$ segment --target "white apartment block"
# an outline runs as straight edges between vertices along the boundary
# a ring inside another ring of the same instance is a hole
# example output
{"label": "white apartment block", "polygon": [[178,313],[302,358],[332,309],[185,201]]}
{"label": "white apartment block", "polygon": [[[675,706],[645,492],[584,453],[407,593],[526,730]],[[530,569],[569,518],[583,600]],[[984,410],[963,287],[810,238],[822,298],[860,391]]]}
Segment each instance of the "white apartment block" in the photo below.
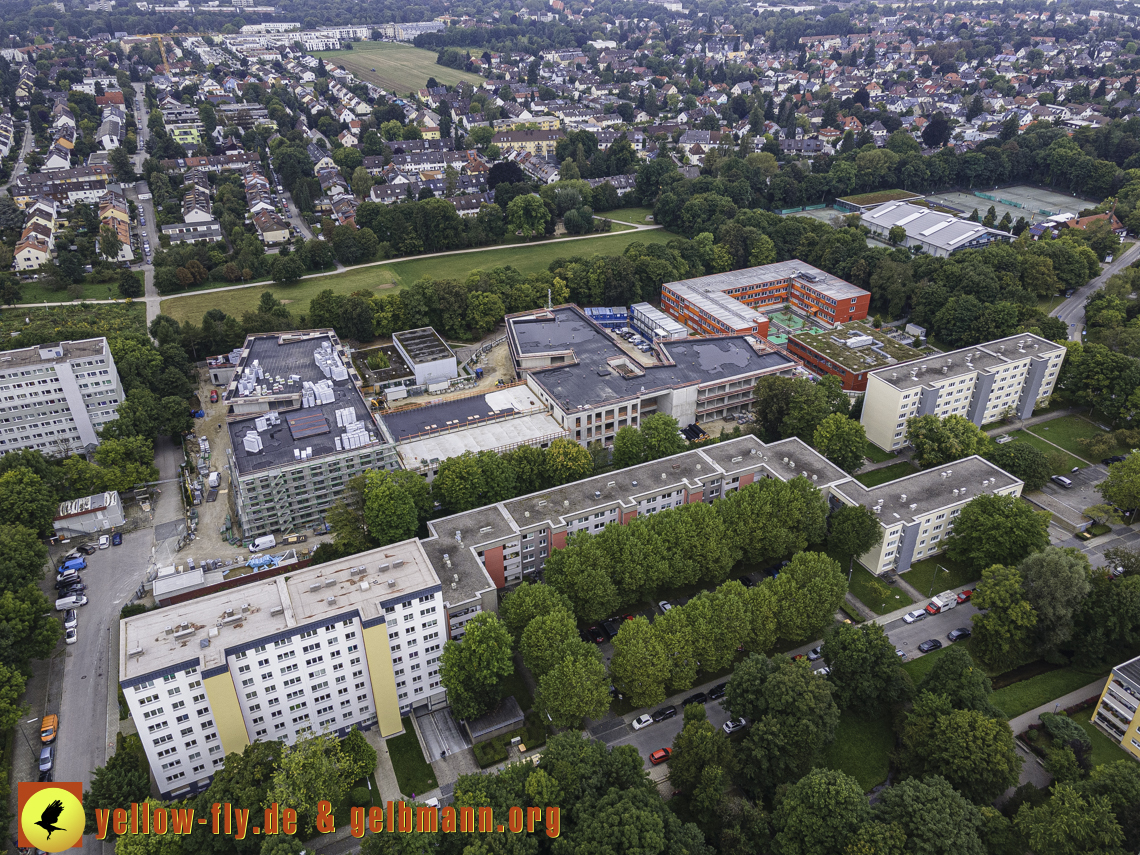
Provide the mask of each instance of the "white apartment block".
{"label": "white apartment block", "polygon": [[34,346],[0,354],[0,454],[23,449],[36,449],[48,455],[65,455],[99,443],[97,432],[108,422],[117,418],[117,407],[125,397],[106,337]]}
{"label": "white apartment block", "polygon": [[378,726],[385,737],[402,732],[401,716],[420,706],[437,707],[446,703],[437,664],[447,633],[447,616],[440,581],[418,540],[412,540],[194,599],[121,621],[119,679],[163,798],[175,798],[203,791],[229,752],[241,752],[250,742],[273,739],[291,743],[308,732],[329,732],[343,737],[353,728],[367,730]]}
{"label": "white apartment block", "polygon": [[885,450],[894,450],[906,445],[906,419],[931,414],[943,417],[953,414],[963,415],[978,426],[994,422],[1010,411],[1022,419],[1030,416],[1037,405],[1045,403],[1053,391],[1066,351],[1064,346],[1029,333],[1025,333],[982,344],[882,368],[867,374],[868,382],[861,421],[871,442]]}

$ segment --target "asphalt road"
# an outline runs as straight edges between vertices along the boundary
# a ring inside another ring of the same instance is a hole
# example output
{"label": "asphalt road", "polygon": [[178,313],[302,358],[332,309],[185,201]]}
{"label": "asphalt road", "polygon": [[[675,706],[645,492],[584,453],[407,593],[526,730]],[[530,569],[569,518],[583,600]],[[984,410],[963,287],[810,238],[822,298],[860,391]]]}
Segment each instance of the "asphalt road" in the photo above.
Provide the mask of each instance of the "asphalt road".
{"label": "asphalt road", "polygon": [[1080,340],[1085,320],[1084,306],[1089,296],[1095,291],[1103,287],[1111,276],[1128,266],[1140,256],[1140,242],[1135,242],[1129,246],[1109,264],[1104,266],[1102,274],[1077,290],[1073,296],[1067,299],[1051,312],[1051,316],[1059,318],[1069,326],[1069,340]]}

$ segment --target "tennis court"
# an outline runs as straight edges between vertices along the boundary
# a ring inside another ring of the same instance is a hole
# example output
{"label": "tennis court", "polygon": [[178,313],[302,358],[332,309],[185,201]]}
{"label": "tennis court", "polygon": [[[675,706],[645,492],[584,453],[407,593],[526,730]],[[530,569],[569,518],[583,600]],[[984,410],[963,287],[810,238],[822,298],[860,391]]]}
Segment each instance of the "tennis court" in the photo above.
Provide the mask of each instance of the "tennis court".
{"label": "tennis court", "polygon": [[828,224],[833,224],[836,218],[841,219],[847,214],[833,207],[826,207],[812,210],[802,210],[786,214],[785,216],[810,217]]}
{"label": "tennis court", "polygon": [[1015,224],[1019,217],[1023,217],[1031,224],[1058,213],[1070,212],[1077,213],[1082,209],[1095,206],[1095,202],[1071,195],[1025,185],[994,189],[988,188],[971,192],[953,192],[931,195],[926,198],[932,202],[959,210],[965,218],[976,208],[980,217],[984,217],[990,206],[994,206],[998,222],[1007,212]]}

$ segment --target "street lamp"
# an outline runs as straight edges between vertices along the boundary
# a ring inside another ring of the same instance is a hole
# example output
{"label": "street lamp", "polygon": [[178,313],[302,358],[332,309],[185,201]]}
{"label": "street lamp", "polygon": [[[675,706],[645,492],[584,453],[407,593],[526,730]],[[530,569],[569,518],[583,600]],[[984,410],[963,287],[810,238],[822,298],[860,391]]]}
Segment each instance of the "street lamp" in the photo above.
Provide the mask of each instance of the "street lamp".
{"label": "street lamp", "polygon": [[18,729],[27,744],[33,760],[36,760],[37,755],[24,731],[22,727],[22,723],[32,723],[38,720],[33,718],[33,719],[22,722]]}
{"label": "street lamp", "polygon": [[928,593],[928,597],[933,595],[932,593],[935,581],[936,581],[938,572],[945,569],[940,565],[936,565],[936,568],[932,577],[931,585]]}

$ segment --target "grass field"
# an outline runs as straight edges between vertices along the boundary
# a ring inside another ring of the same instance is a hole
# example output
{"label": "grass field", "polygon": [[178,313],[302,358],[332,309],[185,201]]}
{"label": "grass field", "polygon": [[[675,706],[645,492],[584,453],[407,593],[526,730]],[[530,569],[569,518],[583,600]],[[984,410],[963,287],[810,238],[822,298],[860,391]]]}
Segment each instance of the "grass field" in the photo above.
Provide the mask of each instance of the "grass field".
{"label": "grass field", "polygon": [[[39,281],[20,283],[20,303],[63,302],[67,302],[73,300],[66,291],[52,291],[43,286]],[[77,303],[85,299],[93,300],[120,299],[117,280],[107,283],[92,282],[89,275],[82,284],[82,294]],[[136,273],[136,277],[142,282],[142,273]]]}
{"label": "grass field", "polygon": [[898,478],[913,474],[920,470],[908,461],[900,461],[900,462],[878,469],[857,473],[855,477],[859,482],[868,487],[876,486]]}
{"label": "grass field", "polygon": [[907,593],[897,586],[893,586],[874,578],[871,573],[860,565],[856,564],[849,586],[849,591],[870,610],[879,615],[910,605],[914,602]]}
{"label": "grass field", "polygon": [[912,563],[911,569],[900,575],[921,593],[931,592],[926,596],[932,596],[943,591],[969,585],[981,579],[980,572],[953,561],[943,554]]}
{"label": "grass field", "polygon": [[[1107,432],[1082,416],[1067,415],[1033,426],[1026,430],[1063,448],[1071,454],[1093,462],[1087,449],[1079,443],[1081,439],[1092,439]],[[1129,453],[1130,449],[1117,446],[1112,449],[1096,457],[1112,456]]]}
{"label": "grass field", "polygon": [[889,767],[889,756],[894,740],[889,716],[863,717],[848,713],[841,717],[836,732],[836,739],[825,752],[823,763],[828,767],[840,770],[856,778],[866,792],[886,780]]}
{"label": "grass field", "polygon": [[550,262],[560,257],[620,254],[631,242],[664,243],[676,236],[662,228],[650,231],[630,232],[581,241],[549,241],[425,258],[415,258],[355,269],[336,274],[306,279],[291,285],[266,284],[225,291],[173,296],[162,300],[161,311],[181,322],[188,319],[197,324],[208,310],[217,308],[236,318],[254,309],[263,291],[270,291],[279,299],[286,301],[294,314],[307,314],[309,301],[323,290],[330,289],[337,293],[348,293],[363,289],[379,291],[402,287],[424,277],[465,279],[471,271],[510,265],[525,275],[546,269]]}
{"label": "grass field", "polygon": [[952,645],[948,645],[927,654],[918,654],[916,649],[906,651],[913,657],[903,663],[903,669],[908,672],[916,686],[922,679],[934,666],[938,659],[948,651]]}
{"label": "grass field", "polygon": [[[1107,675],[1108,669],[1088,671],[1071,668],[1063,668],[1024,680],[994,691],[990,698],[994,705],[1000,709],[1011,719],[1083,687]],[[1098,689],[1090,691],[1090,696],[1099,693]]]}
{"label": "grass field", "polygon": [[318,52],[313,55],[346,68],[357,78],[398,94],[404,94],[425,87],[429,77],[433,77],[442,85],[453,85],[465,80],[478,86],[482,79],[479,75],[457,70],[436,63],[436,53],[405,44],[386,42],[355,42],[353,50]]}
{"label": "grass field", "polygon": [[1093,709],[1089,709],[1071,715],[1072,720],[1079,724],[1089,735],[1092,742],[1091,760],[1094,766],[1103,765],[1127,758],[1129,756],[1121,747],[1106,736],[1101,730],[1091,723]]}
{"label": "grass field", "polygon": [[885,451],[879,448],[869,441],[865,441],[864,456],[875,463],[879,463],[886,462],[895,458],[895,454],[891,452]]}
{"label": "grass field", "polygon": [[859,206],[879,204],[891,201],[917,198],[919,194],[899,189],[891,189],[889,190],[877,191],[845,197],[841,197],[843,201]]}
{"label": "grass field", "polygon": [[1045,453],[1050,464],[1051,474],[1066,474],[1076,467],[1084,465],[1081,460],[1059,449],[1038,437],[1024,430],[1009,433],[1014,439],[1029,444]]}
{"label": "grass field", "polygon": [[405,733],[386,741],[401,793],[410,797],[412,793],[422,794],[438,786],[433,770],[425,760],[410,718],[404,717],[402,721]]}
{"label": "grass field", "polygon": [[652,220],[648,219],[652,216],[652,208],[646,207],[637,207],[635,208],[629,208],[617,209],[606,212],[596,212],[596,216],[609,219],[613,221],[641,225],[652,224]]}

